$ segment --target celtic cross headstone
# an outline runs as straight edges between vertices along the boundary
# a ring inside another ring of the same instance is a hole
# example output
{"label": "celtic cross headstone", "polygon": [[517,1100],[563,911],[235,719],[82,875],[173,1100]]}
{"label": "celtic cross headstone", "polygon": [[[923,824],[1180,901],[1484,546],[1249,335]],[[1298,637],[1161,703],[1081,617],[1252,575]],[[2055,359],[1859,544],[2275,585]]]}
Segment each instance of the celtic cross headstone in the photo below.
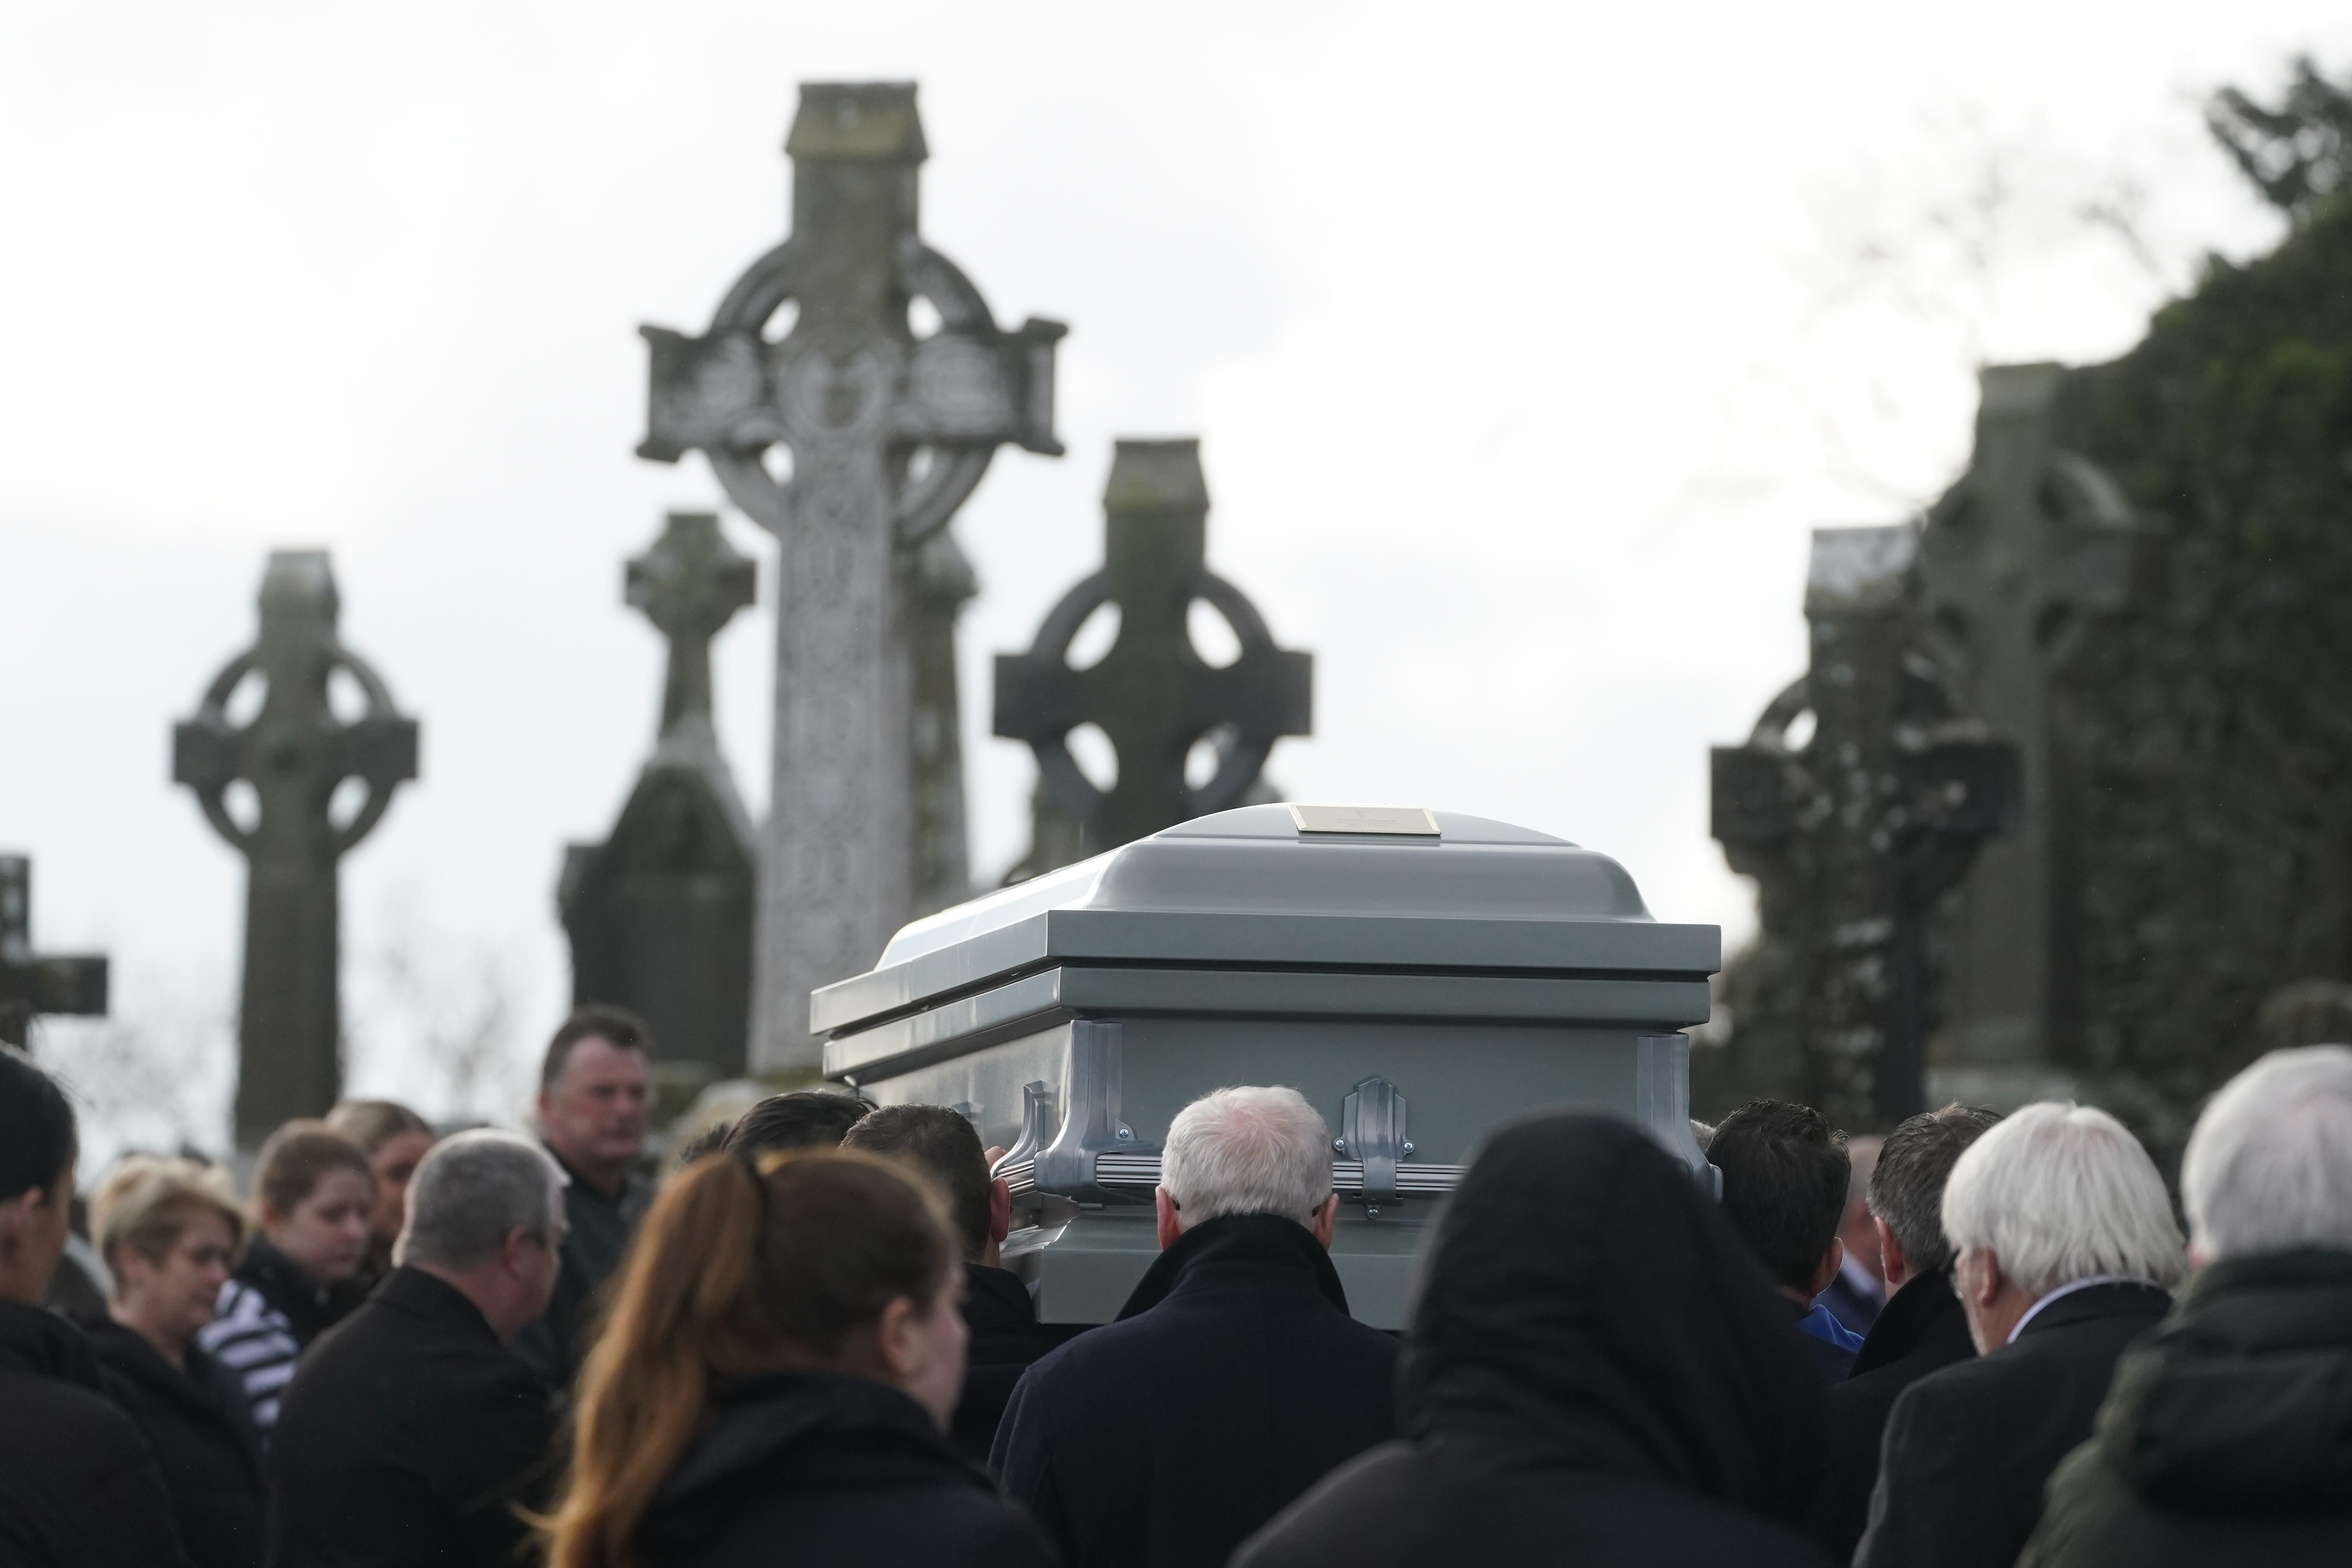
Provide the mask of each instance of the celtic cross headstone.
{"label": "celtic cross headstone", "polygon": [[30,1020],[39,1015],[103,1016],[108,1008],[109,964],[105,956],[42,954],[36,952],[31,932],[31,864],[29,857],[0,854],[0,1042],[24,1048],[28,1045]]}
{"label": "celtic cross headstone", "polygon": [[[753,1057],[761,1067],[809,1065],[820,1059],[806,1012],[811,989],[865,969],[915,907],[917,844],[913,722],[915,555],[976,487],[1001,443],[1058,456],[1052,430],[1055,322],[1034,320],[1004,333],[971,282],[918,233],[919,168],[927,153],[911,84],[807,84],[785,149],[793,160],[793,236],[753,265],[729,292],[702,337],[646,327],[652,364],[646,458],[667,462],[701,449],[734,502],[781,542],[771,805],[761,840]],[[928,300],[937,329],[919,337],[908,311],[912,300]]]}
{"label": "celtic cross headstone", "polygon": [[1805,1015],[1799,1092],[1839,1126],[1887,1128],[1922,1108],[1928,982],[1922,940],[1928,910],[1965,872],[1979,843],[2002,826],[2014,794],[2014,751],[1958,713],[1944,681],[1918,650],[1917,530],[1907,525],[1815,531],[1805,605],[1812,649],[1809,670],[1769,704],[1746,745],[1712,751],[1712,828],[1734,870],[1757,879],[1764,931],[1794,946]]}
{"label": "celtic cross headstone", "polygon": [[[338,638],[339,600],[326,552],[296,551],[270,554],[259,595],[259,636],[254,647],[231,660],[206,689],[195,717],[174,727],[173,778],[194,790],[208,822],[248,860],[248,889],[240,1014],[240,1060],[235,1128],[239,1147],[249,1151],[287,1119],[323,1114],[340,1097],[339,860],[379,823],[397,785],[417,776],[418,726],[400,714],[378,673]],[[347,675],[361,709],[355,718],[340,717],[331,699],[331,678]],[[258,710],[242,722],[230,707],[250,678],[263,687]],[[239,783],[250,789],[249,809],[241,812],[229,795]],[[346,806],[337,800],[343,783],[355,780],[362,787]]]}
{"label": "celtic cross headstone", "polygon": [[625,596],[667,640],[667,663],[657,742],[609,837],[602,845],[569,847],[557,901],[572,951],[574,1002],[626,1005],[646,1018],[666,1065],[688,1064],[704,1078],[741,1076],[747,1069],[756,839],[716,738],[710,645],[719,632],[755,598],[756,565],[729,544],[712,513],[671,513],[656,543],[625,568]]}
{"label": "celtic cross headstone", "polygon": [[[1279,648],[1252,602],[1205,565],[1205,533],[1209,501],[1196,440],[1118,441],[1106,494],[1106,565],[1073,587],[1048,614],[1026,653],[997,656],[993,732],[1032,746],[1046,802],[1080,824],[1083,853],[1091,855],[1242,801],[1277,739],[1311,731],[1312,655]],[[1223,667],[1210,666],[1192,642],[1189,611],[1203,599],[1223,616],[1241,646],[1238,657]],[[1068,748],[1069,731],[1088,721],[1100,727],[1116,752],[1116,778],[1107,790],[1089,780]],[[1106,603],[1118,606],[1117,638],[1100,660],[1081,670],[1070,664],[1071,645],[1090,616]],[[1215,770],[1198,783],[1187,777],[1187,759],[1204,738],[1215,744]]]}

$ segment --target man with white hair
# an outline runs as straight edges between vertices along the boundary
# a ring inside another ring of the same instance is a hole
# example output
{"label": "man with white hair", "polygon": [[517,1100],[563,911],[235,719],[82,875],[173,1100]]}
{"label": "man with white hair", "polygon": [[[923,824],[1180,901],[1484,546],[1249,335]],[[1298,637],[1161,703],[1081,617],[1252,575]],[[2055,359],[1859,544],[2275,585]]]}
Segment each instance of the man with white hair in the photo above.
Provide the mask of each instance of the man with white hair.
{"label": "man with white hair", "polygon": [[392,1568],[431,1563],[511,1567],[527,1530],[515,1505],[539,1501],[555,1423],[547,1390],[507,1346],[545,1310],[558,1279],[565,1226],[564,1173],[541,1147],[514,1134],[478,1129],[442,1141],[425,1156],[407,1188],[405,1226],[394,1249],[395,1268],[364,1303],[310,1347],[286,1394],[270,1447],[269,1568]]}
{"label": "man with white hair", "polygon": [[2170,1564],[2259,1563],[2267,1568],[2352,1563],[2352,1047],[2329,1045],[2272,1052],[2236,1077],[2209,1103],[2188,1143],[2181,1183],[2197,1272],[2170,1319],[2122,1358],[2093,1440],[2069,1457],[2050,1481],[2047,1511],[2022,1561],[2035,1568],[2170,1568]]}
{"label": "man with white hair", "polygon": [[1222,1089],[1187,1106],[1170,1125],[1155,1205],[1160,1254],[1113,1323],[1083,1335],[1031,1365],[1013,1392],[991,1458],[1005,1482],[1055,1542],[1066,1568],[1126,1564],[1223,1564],[1241,1542],[1337,1465],[1391,1436],[1396,1347],[1390,1337],[1353,1321],[1328,1252],[1338,1215],[1328,1125],[1292,1088]]}
{"label": "man with white hair", "polygon": [[2044,1101],[2025,1107],[1979,1135],[1955,1163],[1942,1196],[1942,1227],[1954,1251],[1953,1281],[1979,1355],[1918,1380],[1897,1397],[1887,1423],[1880,1472],[1856,1568],[2010,1568],[2038,1521],[2045,1482],[2061,1458],[2086,1437],[2124,1348],[2161,1321],[2182,1269],[2181,1241],[2160,1174],[2135,1137],[2105,1111]]}

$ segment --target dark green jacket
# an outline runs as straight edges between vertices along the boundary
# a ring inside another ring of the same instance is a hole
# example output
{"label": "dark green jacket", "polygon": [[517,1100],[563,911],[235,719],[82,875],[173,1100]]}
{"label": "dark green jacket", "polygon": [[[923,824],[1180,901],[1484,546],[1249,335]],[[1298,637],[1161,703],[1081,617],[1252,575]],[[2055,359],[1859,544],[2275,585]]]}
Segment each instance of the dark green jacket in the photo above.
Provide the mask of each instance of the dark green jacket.
{"label": "dark green jacket", "polygon": [[2166,1568],[2171,1564],[2258,1563],[2266,1568],[2352,1564],[2352,1252],[2301,1250],[2228,1259],[2200,1272],[2160,1329],[2122,1358],[2092,1440],[2075,1450],[2052,1477],[2042,1522],[2020,1561],[2020,1568]]}

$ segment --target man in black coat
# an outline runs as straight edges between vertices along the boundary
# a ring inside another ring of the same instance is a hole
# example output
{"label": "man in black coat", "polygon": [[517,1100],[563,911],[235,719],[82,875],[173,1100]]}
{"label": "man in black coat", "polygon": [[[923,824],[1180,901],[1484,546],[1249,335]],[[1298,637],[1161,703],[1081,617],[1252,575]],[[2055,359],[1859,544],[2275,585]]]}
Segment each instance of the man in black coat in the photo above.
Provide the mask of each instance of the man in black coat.
{"label": "man in black coat", "polygon": [[1884,1437],[1882,1467],[1855,1560],[1857,1568],[2011,1568],[2040,1518],[2045,1483],[2061,1459],[2087,1438],[2121,1352],[2163,1319],[2182,1268],[2181,1243],[2163,1182],[2137,1140],[2105,1111],[2051,1101],[2025,1107],[1979,1137],[1956,1163],[1941,1205],[1944,1229],[1957,1255],[1951,1278],[1979,1355],[1918,1380],[1895,1399]]}
{"label": "man in black coat", "polygon": [[1170,1127],[1156,1203],[1161,1253],[1113,1323],[1087,1333],[1034,1364],[1016,1386],[992,1455],[1010,1493],[1025,1502],[1071,1568],[1217,1568],[1246,1537],[1335,1466],[1391,1436],[1396,1348],[1391,1338],[1353,1321],[1328,1251],[1337,1215],[1328,1127],[1303,1098],[1291,1089],[1223,1089],[1184,1109]]}
{"label": "man in black coat", "polygon": [[563,1226],[560,1169],[535,1145],[508,1134],[478,1130],[442,1142],[420,1163],[407,1194],[407,1226],[395,1249],[396,1268],[364,1305],[311,1348],[287,1393],[270,1449],[270,1568],[404,1568],[432,1563],[510,1568],[526,1529],[518,1509],[539,1501],[551,1465],[553,1415],[545,1389],[504,1346],[544,1310],[557,1277]]}
{"label": "man in black coat", "polygon": [[1868,1200],[1891,1297],[1869,1330],[1848,1378],[1828,1389],[1827,1475],[1807,1519],[1808,1529],[1835,1562],[1849,1563],[1865,1527],[1885,1424],[1897,1397],[1914,1383],[1943,1368],[1976,1356],[1964,1311],[1950,1284],[1951,1247],[1943,1232],[1939,1206],[1952,1168],[1969,1143],[2000,1119],[1995,1112],[1954,1104],[1907,1119],[1885,1142],[1870,1181]]}
{"label": "man in black coat", "polygon": [[1027,1367],[1071,1336],[1041,1325],[1026,1285],[1001,1265],[1000,1246],[1009,1232],[1010,1198],[1006,1182],[991,1177],[985,1151],[973,1126],[959,1111],[941,1106],[898,1105],[864,1114],[841,1138],[841,1146],[908,1160],[925,1171],[944,1192],[964,1250],[966,1281],[961,1307],[969,1335],[965,1378],[949,1436],[958,1450],[975,1461],[986,1461],[1012,1392]]}

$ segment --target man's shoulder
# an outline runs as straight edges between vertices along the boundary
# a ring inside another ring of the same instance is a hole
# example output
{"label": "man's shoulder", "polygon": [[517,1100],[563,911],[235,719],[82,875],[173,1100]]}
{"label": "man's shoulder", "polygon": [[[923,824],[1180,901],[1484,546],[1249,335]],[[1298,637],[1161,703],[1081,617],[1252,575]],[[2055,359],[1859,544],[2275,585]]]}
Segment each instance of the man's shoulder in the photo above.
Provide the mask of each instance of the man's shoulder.
{"label": "man's shoulder", "polygon": [[0,1422],[0,1468],[29,1475],[59,1472],[116,1461],[127,1467],[147,1461],[147,1446],[131,1415],[101,1392],[69,1382],[0,1367],[0,1409],[7,1412],[7,1419]]}

